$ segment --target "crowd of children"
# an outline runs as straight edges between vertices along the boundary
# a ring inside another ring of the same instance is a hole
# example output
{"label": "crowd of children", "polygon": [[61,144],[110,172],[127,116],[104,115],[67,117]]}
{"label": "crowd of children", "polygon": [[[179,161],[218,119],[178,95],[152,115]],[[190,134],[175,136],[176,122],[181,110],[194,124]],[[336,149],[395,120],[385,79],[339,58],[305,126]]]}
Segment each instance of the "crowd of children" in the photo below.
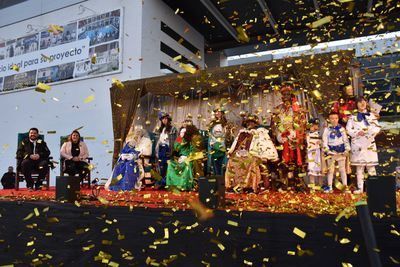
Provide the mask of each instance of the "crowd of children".
{"label": "crowd of children", "polygon": [[[376,175],[375,166],[378,165],[378,156],[375,141],[375,137],[380,131],[377,115],[368,110],[368,103],[365,97],[360,96],[354,99],[355,111],[351,112],[352,109],[345,109],[349,113],[341,116],[340,110],[332,108],[332,112],[329,115],[329,126],[324,128],[322,136],[319,134],[320,122],[316,118],[309,121],[311,126],[307,134],[307,145],[308,173],[310,186],[317,185],[324,186],[324,192],[329,193],[333,192],[333,182],[337,164],[341,182],[336,182],[336,187],[350,194],[348,183],[348,174],[351,173],[351,166],[356,166],[357,189],[352,192],[356,194],[362,193],[364,189],[364,173],[366,168],[369,175]],[[326,184],[322,179],[327,173],[327,179]]]}

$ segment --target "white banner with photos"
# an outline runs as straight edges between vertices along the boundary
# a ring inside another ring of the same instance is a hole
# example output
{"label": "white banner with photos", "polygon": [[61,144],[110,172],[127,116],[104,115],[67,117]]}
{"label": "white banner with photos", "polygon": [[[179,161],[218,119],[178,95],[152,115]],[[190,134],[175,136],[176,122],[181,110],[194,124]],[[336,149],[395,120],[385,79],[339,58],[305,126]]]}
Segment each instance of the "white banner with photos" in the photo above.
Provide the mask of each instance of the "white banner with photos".
{"label": "white banner with photos", "polygon": [[122,17],[122,9],[117,9],[112,11],[92,16],[63,26],[63,32],[55,33],[48,30],[0,43],[0,93],[14,91],[20,89],[34,87],[38,82],[49,83],[66,81],[76,79],[89,78],[122,71],[121,57]]}

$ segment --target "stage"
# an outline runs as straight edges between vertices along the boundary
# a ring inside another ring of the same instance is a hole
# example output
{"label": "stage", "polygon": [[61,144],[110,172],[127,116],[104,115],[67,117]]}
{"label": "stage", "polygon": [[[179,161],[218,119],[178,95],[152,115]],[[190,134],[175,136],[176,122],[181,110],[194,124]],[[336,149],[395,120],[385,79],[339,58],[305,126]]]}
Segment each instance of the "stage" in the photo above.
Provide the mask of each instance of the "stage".
{"label": "stage", "polygon": [[[216,210],[207,221],[199,221],[191,209],[190,201],[198,196],[196,192],[147,191],[119,193],[101,191],[99,199],[95,201],[89,199],[91,190],[82,190],[82,198],[74,203],[62,203],[54,201],[55,191],[52,187],[50,191],[0,190],[0,265],[14,264],[14,266],[40,265],[115,266],[260,266],[347,266],[365,266],[369,264],[359,221],[355,214],[354,203],[366,197],[339,193],[329,194],[318,193],[266,192],[261,195],[228,193],[226,209]],[[398,254],[400,239],[400,218],[374,218],[374,228],[383,265],[388,266],[400,261]]]}
{"label": "stage", "polygon": [[[355,203],[366,198],[365,194],[361,195],[346,194],[336,191],[332,194],[326,194],[322,192],[306,193],[300,193],[292,191],[265,191],[259,194],[250,193],[246,194],[226,193],[226,201],[225,210],[250,211],[274,213],[307,214],[313,215],[322,214],[338,214],[348,207],[354,207]],[[198,192],[187,192],[149,189],[140,191],[118,192],[112,192],[101,189],[99,195],[99,201],[90,200],[91,190],[85,188],[81,190],[81,198],[76,204],[100,206],[102,205],[113,206],[121,206],[151,208],[165,208],[179,210],[191,209],[190,201],[198,198]],[[51,186],[50,190],[34,191],[28,191],[27,189],[13,190],[0,190],[0,200],[11,201],[55,201],[55,188]],[[355,209],[349,213],[355,215]],[[398,199],[400,202],[400,192],[398,192]]]}

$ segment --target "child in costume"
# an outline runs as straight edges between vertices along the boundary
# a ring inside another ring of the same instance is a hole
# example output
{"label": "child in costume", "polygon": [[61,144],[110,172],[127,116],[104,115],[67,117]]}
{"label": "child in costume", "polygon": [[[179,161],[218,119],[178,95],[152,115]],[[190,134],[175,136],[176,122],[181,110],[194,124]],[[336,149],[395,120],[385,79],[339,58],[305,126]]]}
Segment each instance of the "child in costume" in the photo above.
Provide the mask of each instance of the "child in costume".
{"label": "child in costume", "polygon": [[350,150],[350,146],[348,138],[346,132],[345,128],[339,124],[339,114],[333,112],[329,114],[329,119],[331,126],[325,128],[323,135],[323,147],[327,162],[328,168],[328,185],[326,189],[325,188],[325,193],[329,193],[333,192],[332,186],[335,169],[335,165],[337,161],[339,167],[339,171],[342,183],[346,192],[349,192],[347,188],[346,157]]}
{"label": "child in costume", "polygon": [[356,166],[356,171],[357,185],[358,189],[354,191],[355,194],[359,194],[363,192],[364,188],[363,186],[364,182],[364,172],[366,168],[369,175],[376,175],[375,165],[378,165],[378,156],[375,141],[375,137],[380,131],[380,127],[375,114],[368,112],[367,100],[363,97],[359,97],[356,99],[357,109],[357,113],[351,116],[347,124],[346,128],[351,138],[351,165]]}

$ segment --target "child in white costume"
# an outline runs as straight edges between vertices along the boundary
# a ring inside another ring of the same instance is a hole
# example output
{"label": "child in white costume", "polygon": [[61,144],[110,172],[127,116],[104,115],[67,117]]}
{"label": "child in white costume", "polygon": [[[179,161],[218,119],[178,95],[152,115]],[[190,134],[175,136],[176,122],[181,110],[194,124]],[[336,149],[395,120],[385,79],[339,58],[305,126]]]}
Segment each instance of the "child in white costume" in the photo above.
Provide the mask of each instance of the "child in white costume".
{"label": "child in white costume", "polygon": [[357,185],[358,189],[353,192],[356,194],[363,193],[364,173],[366,167],[369,175],[376,175],[375,165],[378,165],[378,156],[375,141],[375,137],[380,131],[380,127],[376,115],[367,111],[367,100],[363,97],[358,97],[356,101],[357,109],[357,113],[351,116],[346,126],[347,131],[351,138],[351,165],[356,166]]}
{"label": "child in white costume", "polygon": [[326,193],[330,193],[333,191],[332,186],[335,169],[335,163],[337,162],[339,166],[339,171],[341,178],[342,184],[347,188],[346,157],[350,150],[350,146],[348,138],[346,132],[345,128],[339,124],[339,117],[338,113],[329,113],[329,119],[331,126],[327,127],[324,131],[323,136],[323,144],[324,152],[327,156],[328,174],[327,176],[328,180],[328,187],[325,191]]}
{"label": "child in white costume", "polygon": [[[307,155],[308,169],[309,183],[312,185],[317,184],[322,186],[322,154],[321,152],[322,142],[319,131],[319,119],[310,119],[309,122],[311,124],[310,129],[307,133],[306,137],[307,145]],[[316,184],[315,178],[317,178],[317,182]]]}

